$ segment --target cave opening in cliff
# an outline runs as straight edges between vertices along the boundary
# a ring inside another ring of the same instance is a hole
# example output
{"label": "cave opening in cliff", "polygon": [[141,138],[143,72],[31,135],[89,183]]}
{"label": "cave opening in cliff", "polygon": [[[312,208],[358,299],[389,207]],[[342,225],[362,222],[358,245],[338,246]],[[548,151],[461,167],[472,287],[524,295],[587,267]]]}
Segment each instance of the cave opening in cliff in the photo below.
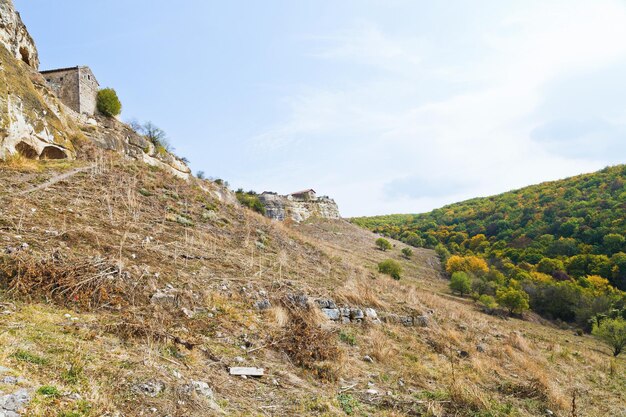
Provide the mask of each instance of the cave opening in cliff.
{"label": "cave opening in cliff", "polygon": [[31,61],[29,52],[26,47],[21,47],[19,50],[19,52],[21,56],[22,61],[29,65],[31,65]]}
{"label": "cave opening in cliff", "polygon": [[15,150],[21,155],[26,158],[31,159],[37,159],[38,157],[38,153],[34,147],[24,142],[20,142],[20,143],[16,145]]}
{"label": "cave opening in cliff", "polygon": [[62,150],[56,147],[50,146],[46,146],[43,150],[40,156],[42,160],[43,159],[66,159],[67,157],[66,153]]}

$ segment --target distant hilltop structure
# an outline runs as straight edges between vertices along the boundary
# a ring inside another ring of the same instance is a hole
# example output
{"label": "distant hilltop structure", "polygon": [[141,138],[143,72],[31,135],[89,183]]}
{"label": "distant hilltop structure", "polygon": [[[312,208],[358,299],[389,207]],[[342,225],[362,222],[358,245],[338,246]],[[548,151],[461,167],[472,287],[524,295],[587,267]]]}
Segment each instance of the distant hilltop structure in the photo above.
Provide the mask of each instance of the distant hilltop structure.
{"label": "distant hilltop structure", "polygon": [[338,207],[334,200],[327,196],[318,197],[314,189],[307,189],[286,195],[279,195],[273,192],[264,192],[258,196],[265,209],[267,217],[277,220],[282,221],[289,219],[296,222],[301,222],[313,217],[332,219],[341,219]]}
{"label": "distant hilltop structure", "polygon": [[99,84],[90,68],[86,66],[78,66],[74,67],[40,71],[49,86],[58,98],[67,106],[79,114],[94,115],[96,111],[97,96],[99,88]]}

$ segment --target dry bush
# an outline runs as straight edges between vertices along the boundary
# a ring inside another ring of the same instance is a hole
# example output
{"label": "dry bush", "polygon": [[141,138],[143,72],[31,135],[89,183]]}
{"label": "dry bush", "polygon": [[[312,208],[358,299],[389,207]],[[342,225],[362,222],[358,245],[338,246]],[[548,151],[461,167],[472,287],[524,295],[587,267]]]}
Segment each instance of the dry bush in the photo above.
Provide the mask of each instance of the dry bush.
{"label": "dry bush", "polygon": [[399,352],[395,345],[389,337],[382,331],[378,329],[373,329],[370,334],[370,345],[371,343],[370,355],[374,358],[381,363],[386,363],[390,361]]}
{"label": "dry bush", "polygon": [[278,336],[274,336],[273,345],[279,350],[285,353],[296,365],[312,371],[320,378],[328,380],[336,380],[340,370],[344,352],[339,348],[336,335],[332,331],[322,328],[319,323],[319,316],[312,313],[317,313],[318,309],[310,306],[304,307],[298,305],[287,300],[283,304],[289,316],[289,320]]}
{"label": "dry bush", "polygon": [[41,299],[65,306],[77,306],[88,309],[92,309],[105,307],[118,308],[126,303],[124,299],[125,289],[123,277],[115,263],[105,259],[97,257],[82,259],[67,257],[55,252],[50,257],[38,257],[30,253],[21,251],[11,255],[4,256],[0,261],[0,283],[9,293],[19,297],[29,299]]}
{"label": "dry bush", "polygon": [[36,160],[27,158],[19,153],[15,153],[2,160],[0,164],[0,168],[5,169],[10,171],[25,172],[36,172],[41,170],[41,166]]}
{"label": "dry bush", "polygon": [[530,353],[531,349],[528,342],[522,335],[517,332],[511,332],[505,341],[505,344],[509,345],[522,352],[526,353]]}
{"label": "dry bush", "polygon": [[373,281],[360,279],[352,279],[347,281],[344,286],[335,291],[335,297],[337,301],[346,303],[350,305],[354,305],[367,307],[386,308],[386,304],[381,301],[378,297],[376,288]]}

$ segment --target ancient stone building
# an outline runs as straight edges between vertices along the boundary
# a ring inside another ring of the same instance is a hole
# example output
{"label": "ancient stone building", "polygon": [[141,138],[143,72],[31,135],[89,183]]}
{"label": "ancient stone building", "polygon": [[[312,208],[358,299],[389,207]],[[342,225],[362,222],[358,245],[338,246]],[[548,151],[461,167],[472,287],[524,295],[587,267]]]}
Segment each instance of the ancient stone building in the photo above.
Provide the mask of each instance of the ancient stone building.
{"label": "ancient stone building", "polygon": [[45,78],[48,84],[60,100],[77,113],[91,115],[95,114],[97,96],[99,85],[92,71],[86,66],[76,66],[76,67],[57,69],[40,72]]}
{"label": "ancient stone building", "polygon": [[15,11],[13,4],[11,0],[0,0],[0,45],[2,45],[16,58],[37,69],[39,65],[38,53],[34,42],[28,31],[22,21],[19,13]]}

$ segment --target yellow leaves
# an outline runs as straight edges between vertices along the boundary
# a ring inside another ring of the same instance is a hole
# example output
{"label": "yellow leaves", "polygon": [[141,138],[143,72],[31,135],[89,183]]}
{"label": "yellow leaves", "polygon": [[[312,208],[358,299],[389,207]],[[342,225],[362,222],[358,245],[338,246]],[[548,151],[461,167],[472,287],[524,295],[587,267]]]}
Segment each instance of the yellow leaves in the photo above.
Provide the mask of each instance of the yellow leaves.
{"label": "yellow leaves", "polygon": [[455,272],[460,271],[477,274],[487,273],[489,269],[487,264],[485,260],[481,258],[475,256],[471,256],[463,257],[456,255],[451,256],[446,264],[446,271],[451,274]]}

